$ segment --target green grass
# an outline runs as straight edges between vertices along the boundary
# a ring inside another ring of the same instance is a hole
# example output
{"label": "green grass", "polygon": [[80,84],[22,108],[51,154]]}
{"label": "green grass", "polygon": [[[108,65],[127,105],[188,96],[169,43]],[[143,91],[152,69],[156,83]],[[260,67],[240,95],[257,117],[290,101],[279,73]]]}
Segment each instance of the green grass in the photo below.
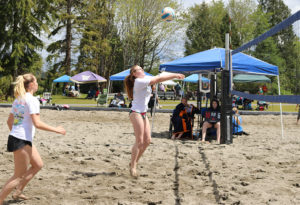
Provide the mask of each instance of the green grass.
{"label": "green grass", "polygon": [[[88,95],[86,94],[81,94],[80,97],[68,97],[60,95],[52,95],[52,103],[59,104],[73,104],[75,107],[77,103],[79,105],[78,106],[86,104],[86,105],[90,104],[90,105],[94,104],[96,107],[96,103],[95,99],[86,99],[84,98]],[[159,103],[162,107],[162,109],[173,109],[177,106],[176,105],[180,103],[180,100],[159,100]],[[283,113],[284,112],[296,112],[294,104],[282,104]],[[268,111],[270,111],[279,112],[280,110],[279,103],[270,103]],[[14,99],[10,98],[6,101],[1,100],[0,103],[12,103]],[[252,104],[252,107],[255,111],[257,102],[255,100]],[[189,101],[189,103],[197,104],[196,103],[196,101]],[[205,101],[203,101],[201,105],[205,106]]]}

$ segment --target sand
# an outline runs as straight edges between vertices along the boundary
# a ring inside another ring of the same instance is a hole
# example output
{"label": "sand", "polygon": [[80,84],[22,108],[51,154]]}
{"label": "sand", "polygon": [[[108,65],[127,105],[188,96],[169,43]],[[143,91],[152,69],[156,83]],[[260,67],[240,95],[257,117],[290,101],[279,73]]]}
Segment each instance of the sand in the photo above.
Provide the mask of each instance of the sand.
{"label": "sand", "polygon": [[[32,200],[20,202],[12,200],[11,195],[6,200],[7,204],[45,205],[50,204],[77,205],[88,204],[183,204],[281,204],[300,204],[300,125],[295,125],[296,117],[290,115],[284,116],[284,139],[281,138],[280,116],[242,116],[245,131],[249,132],[250,136],[240,136],[234,139],[234,143],[230,145],[202,144],[198,141],[173,141],[167,138],[169,119],[169,114],[157,113],[152,142],[142,157],[138,167],[140,176],[137,180],[130,177],[128,164],[130,159],[131,147],[134,142],[133,130],[126,112],[100,111],[69,111],[41,110],[41,119],[51,125],[63,125],[67,131],[67,135],[63,136],[53,133],[38,130],[34,142],[44,162],[44,167],[27,186],[23,192]],[[1,137],[0,142],[0,188],[13,173],[13,154],[6,152],[7,137],[9,133],[6,123],[10,108],[0,108]]]}

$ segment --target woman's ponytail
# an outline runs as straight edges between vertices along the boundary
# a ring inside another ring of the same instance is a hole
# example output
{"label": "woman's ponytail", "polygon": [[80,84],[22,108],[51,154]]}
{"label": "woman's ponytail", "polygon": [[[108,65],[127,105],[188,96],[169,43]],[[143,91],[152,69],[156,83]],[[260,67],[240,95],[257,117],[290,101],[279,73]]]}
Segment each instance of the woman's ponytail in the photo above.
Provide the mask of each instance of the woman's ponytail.
{"label": "woman's ponytail", "polygon": [[33,82],[35,79],[34,75],[29,73],[30,74],[19,75],[16,79],[16,80],[13,84],[15,85],[14,90],[14,94],[15,98],[24,98],[27,90],[29,86],[29,83]]}

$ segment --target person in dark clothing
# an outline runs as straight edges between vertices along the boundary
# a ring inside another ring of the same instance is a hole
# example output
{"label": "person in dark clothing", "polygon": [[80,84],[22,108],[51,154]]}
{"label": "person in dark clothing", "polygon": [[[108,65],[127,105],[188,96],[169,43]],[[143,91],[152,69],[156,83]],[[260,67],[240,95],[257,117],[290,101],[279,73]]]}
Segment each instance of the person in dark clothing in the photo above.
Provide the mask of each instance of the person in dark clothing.
{"label": "person in dark clothing", "polygon": [[199,113],[200,113],[200,110],[194,106],[190,104],[188,104],[187,98],[182,98],[181,103],[177,105],[175,109],[173,110],[173,114],[171,120],[174,126],[174,130],[173,134],[171,138],[174,139],[180,139],[183,135],[185,133],[191,132],[192,130],[192,119],[194,118],[194,114]]}
{"label": "person in dark clothing", "polygon": [[217,142],[220,143],[221,128],[220,124],[221,114],[220,109],[219,102],[217,99],[213,99],[210,104],[210,108],[206,110],[205,115],[205,120],[202,127],[202,142],[205,142],[206,134],[207,129],[213,127],[217,129]]}
{"label": "person in dark clothing", "polygon": [[155,97],[156,99],[156,104],[160,103],[159,102],[158,98],[155,92],[156,90],[156,89],[155,85],[153,85],[151,86],[152,90],[151,96],[148,104],[148,108],[150,108],[151,117],[152,117],[153,109],[155,105]]}

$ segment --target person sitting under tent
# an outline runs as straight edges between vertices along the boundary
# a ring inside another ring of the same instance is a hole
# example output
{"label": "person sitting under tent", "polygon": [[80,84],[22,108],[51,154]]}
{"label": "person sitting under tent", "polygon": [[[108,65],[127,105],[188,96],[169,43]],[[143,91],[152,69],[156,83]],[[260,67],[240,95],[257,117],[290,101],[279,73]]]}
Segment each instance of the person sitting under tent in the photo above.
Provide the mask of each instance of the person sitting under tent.
{"label": "person sitting under tent", "polygon": [[91,99],[95,98],[96,92],[96,90],[92,88],[91,87],[89,91],[88,92],[88,96],[87,94],[86,99]]}
{"label": "person sitting under tent", "polygon": [[233,114],[232,118],[233,134],[236,135],[249,135],[249,134],[243,131],[242,124],[242,119],[238,112],[238,111],[237,107],[233,107]]}
{"label": "person sitting under tent", "polygon": [[111,101],[109,107],[120,107],[118,108],[122,107],[126,107],[125,100],[125,99],[122,93],[120,92],[118,92]]}
{"label": "person sitting under tent", "polygon": [[220,143],[221,129],[220,122],[221,118],[221,114],[220,109],[219,102],[217,99],[213,99],[210,104],[210,108],[208,108],[205,112],[205,119],[202,128],[202,142],[207,142],[205,141],[207,130],[207,129],[213,127],[217,129],[217,142]]}
{"label": "person sitting under tent", "polygon": [[192,121],[194,117],[194,114],[199,113],[200,113],[200,110],[191,104],[188,104],[188,99],[185,97],[183,97],[180,104],[179,103],[173,111],[173,114],[171,119],[172,123],[174,126],[174,131],[173,131],[171,139],[180,139],[186,133],[190,134],[191,137],[192,135]]}

